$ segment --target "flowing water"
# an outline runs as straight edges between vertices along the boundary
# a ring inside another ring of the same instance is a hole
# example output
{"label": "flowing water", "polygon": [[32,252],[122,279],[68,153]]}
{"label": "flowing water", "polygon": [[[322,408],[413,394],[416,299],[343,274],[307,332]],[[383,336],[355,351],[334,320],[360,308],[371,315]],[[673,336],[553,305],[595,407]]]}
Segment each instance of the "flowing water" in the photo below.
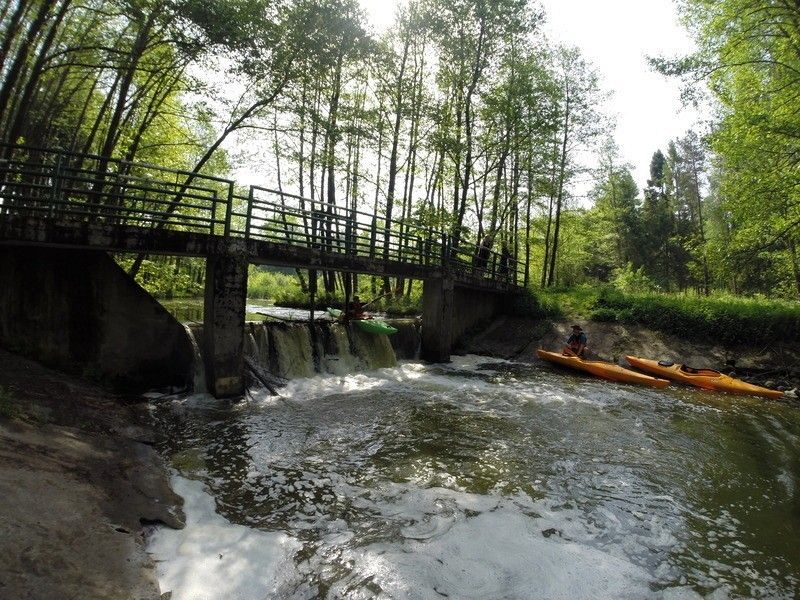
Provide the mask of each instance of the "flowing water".
{"label": "flowing water", "polygon": [[800,595],[800,444],[800,411],[788,405],[679,387],[656,390],[605,382],[545,367],[461,356],[445,367],[410,362],[368,373],[324,375],[292,380],[278,398],[257,394],[234,406],[205,396],[165,399],[152,410],[164,437],[160,447],[178,473],[175,487],[188,498],[189,527],[183,532],[160,531],[152,545],[165,589],[173,589],[173,598],[191,598],[202,588],[204,597],[269,598],[750,598],[791,598]]}

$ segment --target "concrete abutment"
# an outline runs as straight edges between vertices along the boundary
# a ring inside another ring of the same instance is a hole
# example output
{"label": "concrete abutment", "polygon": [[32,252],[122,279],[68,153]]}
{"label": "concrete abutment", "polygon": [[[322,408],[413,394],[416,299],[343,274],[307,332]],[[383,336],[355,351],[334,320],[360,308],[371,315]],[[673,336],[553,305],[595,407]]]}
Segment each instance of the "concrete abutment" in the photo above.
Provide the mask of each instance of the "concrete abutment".
{"label": "concrete abutment", "polygon": [[452,342],[453,309],[454,295],[454,281],[450,278],[442,278],[424,280],[423,287],[422,343],[421,350],[421,358],[428,362],[449,362]]}
{"label": "concrete abutment", "polygon": [[452,278],[442,277],[424,281],[423,290],[422,341],[421,358],[428,362],[449,362],[452,351],[467,334],[478,325],[489,321],[496,316],[507,311],[511,297],[510,292],[477,289],[456,284]]}
{"label": "concrete abutment", "polygon": [[47,365],[108,383],[123,391],[141,391],[157,387],[185,385],[193,360],[193,350],[184,328],[104,251],[5,245],[0,250],[0,345],[13,352],[30,357]]}

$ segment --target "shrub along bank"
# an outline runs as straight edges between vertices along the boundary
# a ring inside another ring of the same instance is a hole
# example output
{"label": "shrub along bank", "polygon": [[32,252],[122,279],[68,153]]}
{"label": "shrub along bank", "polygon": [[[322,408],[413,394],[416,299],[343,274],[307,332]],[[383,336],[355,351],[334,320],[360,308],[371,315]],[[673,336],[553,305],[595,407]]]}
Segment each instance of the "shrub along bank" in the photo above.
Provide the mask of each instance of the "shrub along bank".
{"label": "shrub along bank", "polygon": [[641,325],[689,340],[704,341],[717,341],[724,345],[746,344],[750,345],[793,344],[800,342],[800,305],[793,302],[725,296],[702,297],[648,293],[624,293],[613,288],[583,288],[571,290],[546,291],[541,294],[547,300],[576,310],[567,313],[599,322],[616,322]]}
{"label": "shrub along bank", "polygon": [[800,306],[787,302],[729,297],[696,298],[659,295],[627,295],[611,290],[605,290],[599,295],[590,318],[597,321],[609,320],[627,323],[637,323],[684,338],[704,341],[716,340],[725,345],[738,344],[751,345],[800,342]]}

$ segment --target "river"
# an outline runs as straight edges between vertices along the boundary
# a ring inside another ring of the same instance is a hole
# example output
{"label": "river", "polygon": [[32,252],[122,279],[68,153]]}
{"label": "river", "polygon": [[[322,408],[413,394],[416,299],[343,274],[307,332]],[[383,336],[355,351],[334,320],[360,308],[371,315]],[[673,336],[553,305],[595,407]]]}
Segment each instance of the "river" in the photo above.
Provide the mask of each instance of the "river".
{"label": "river", "polygon": [[176,471],[175,486],[187,499],[188,527],[180,532],[159,529],[151,541],[164,590],[173,589],[173,598],[386,598],[416,599],[465,598],[792,598],[800,594],[800,493],[800,411],[786,404],[678,387],[656,390],[605,382],[551,368],[466,356],[444,367],[408,361],[392,368],[343,376],[325,375],[291,381],[278,398],[258,394],[234,406],[202,396],[157,400],[151,412],[164,438],[159,447]]}

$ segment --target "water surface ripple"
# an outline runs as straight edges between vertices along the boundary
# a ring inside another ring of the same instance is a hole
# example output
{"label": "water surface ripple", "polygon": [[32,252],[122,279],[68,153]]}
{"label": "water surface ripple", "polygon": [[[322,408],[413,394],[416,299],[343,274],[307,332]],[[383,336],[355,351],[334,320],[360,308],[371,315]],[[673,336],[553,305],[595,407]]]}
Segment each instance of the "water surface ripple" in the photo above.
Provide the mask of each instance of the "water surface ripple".
{"label": "water surface ripple", "polygon": [[323,376],[292,381],[279,398],[258,395],[234,406],[201,396],[159,402],[152,411],[163,434],[161,448],[181,475],[202,481],[215,500],[217,512],[231,522],[265,532],[279,532],[297,541],[289,569],[283,569],[272,591],[280,598],[750,598],[791,598],[800,593],[800,505],[798,493],[800,417],[796,408],[778,403],[681,388],[654,390],[599,381],[548,368],[462,356],[446,367],[407,363],[391,369],[345,376]]}

